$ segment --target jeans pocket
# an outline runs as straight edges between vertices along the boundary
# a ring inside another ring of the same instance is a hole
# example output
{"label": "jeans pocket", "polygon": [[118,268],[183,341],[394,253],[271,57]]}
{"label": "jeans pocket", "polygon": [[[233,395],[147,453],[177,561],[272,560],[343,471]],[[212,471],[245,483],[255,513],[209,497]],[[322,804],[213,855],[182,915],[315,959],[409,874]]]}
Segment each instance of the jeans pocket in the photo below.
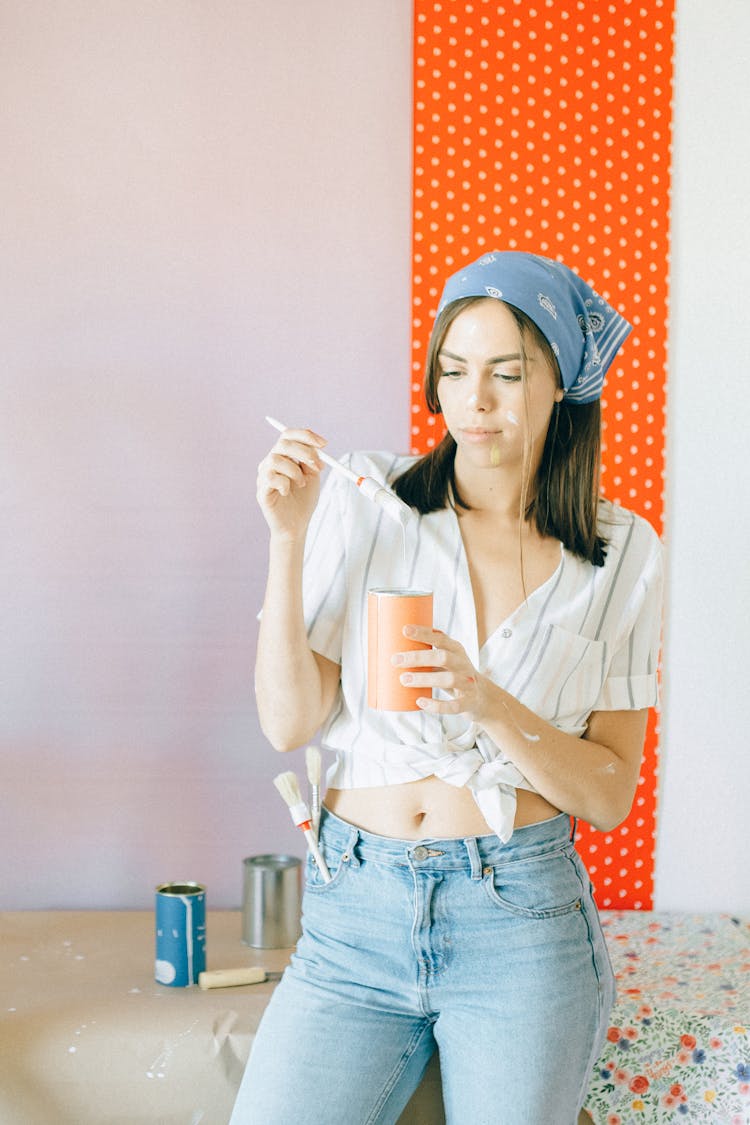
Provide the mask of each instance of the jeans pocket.
{"label": "jeans pocket", "polygon": [[335,848],[325,848],[321,846],[321,851],[330,875],[330,880],[326,880],[313,856],[308,852],[306,858],[304,872],[305,891],[318,894],[328,892],[340,884],[351,865],[351,857],[349,853]]}
{"label": "jeans pocket", "polygon": [[490,900],[496,905],[520,917],[541,919],[557,917],[581,910],[584,890],[574,857],[567,848],[551,854],[513,860],[486,868],[483,883]]}

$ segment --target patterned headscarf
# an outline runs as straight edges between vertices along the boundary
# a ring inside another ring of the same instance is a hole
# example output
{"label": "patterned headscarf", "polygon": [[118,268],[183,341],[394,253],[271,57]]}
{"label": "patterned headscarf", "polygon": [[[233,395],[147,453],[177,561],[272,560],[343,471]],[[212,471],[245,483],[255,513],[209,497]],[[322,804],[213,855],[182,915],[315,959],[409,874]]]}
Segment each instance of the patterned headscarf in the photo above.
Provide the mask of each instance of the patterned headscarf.
{"label": "patterned headscarf", "polygon": [[543,257],[515,251],[489,253],[455,273],[446,282],[438,308],[438,313],[451,302],[467,296],[487,296],[499,299],[521,310],[533,321],[548,341],[560,365],[566,401],[583,405],[600,398],[605,375],[620,347],[632,329],[628,322],[573,271],[561,263]]}

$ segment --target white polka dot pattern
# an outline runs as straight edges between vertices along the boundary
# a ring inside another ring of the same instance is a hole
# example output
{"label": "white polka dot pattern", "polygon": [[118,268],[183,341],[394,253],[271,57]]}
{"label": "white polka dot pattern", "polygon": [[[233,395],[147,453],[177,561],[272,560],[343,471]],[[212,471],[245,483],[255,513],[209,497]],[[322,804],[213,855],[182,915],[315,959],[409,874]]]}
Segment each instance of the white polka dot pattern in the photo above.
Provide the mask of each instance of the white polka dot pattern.
{"label": "white polka dot pattern", "polygon": [[[663,507],[664,427],[668,296],[673,0],[421,0],[414,0],[414,72],[412,449],[423,453],[440,441],[444,426],[423,406],[421,384],[429,332],[444,280],[462,264],[491,249],[532,250],[563,261],[576,269],[633,324],[634,330],[609,373],[602,400],[604,412],[603,487],[610,498],[643,514],[661,532]],[[619,829],[605,837],[584,825],[579,830],[579,847],[591,873],[601,907],[646,908],[652,907],[658,734],[657,717],[651,715],[644,765],[631,816]]]}

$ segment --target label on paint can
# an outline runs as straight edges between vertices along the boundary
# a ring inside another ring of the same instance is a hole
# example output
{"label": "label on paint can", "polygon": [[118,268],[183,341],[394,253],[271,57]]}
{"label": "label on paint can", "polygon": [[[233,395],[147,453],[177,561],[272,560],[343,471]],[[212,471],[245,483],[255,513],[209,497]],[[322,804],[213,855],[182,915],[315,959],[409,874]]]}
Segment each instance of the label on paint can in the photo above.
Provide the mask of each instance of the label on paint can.
{"label": "label on paint can", "polygon": [[178,883],[163,883],[156,888],[155,903],[156,941],[155,978],[158,983],[177,987],[197,984],[199,975],[205,968],[205,944],[206,932],[205,909],[205,886],[192,882]]}

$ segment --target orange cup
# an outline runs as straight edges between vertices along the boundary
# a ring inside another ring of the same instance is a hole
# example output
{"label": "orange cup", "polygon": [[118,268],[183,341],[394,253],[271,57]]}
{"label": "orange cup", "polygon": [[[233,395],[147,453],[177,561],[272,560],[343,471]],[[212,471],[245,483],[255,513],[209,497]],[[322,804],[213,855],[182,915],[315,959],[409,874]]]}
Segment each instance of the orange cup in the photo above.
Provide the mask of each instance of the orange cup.
{"label": "orange cup", "polygon": [[394,653],[431,648],[427,644],[406,638],[403,633],[403,625],[414,624],[431,628],[433,623],[433,593],[413,589],[380,588],[368,590],[368,707],[385,711],[418,711],[416,699],[425,696],[427,689],[402,686],[399,678],[403,669],[390,663]]}

